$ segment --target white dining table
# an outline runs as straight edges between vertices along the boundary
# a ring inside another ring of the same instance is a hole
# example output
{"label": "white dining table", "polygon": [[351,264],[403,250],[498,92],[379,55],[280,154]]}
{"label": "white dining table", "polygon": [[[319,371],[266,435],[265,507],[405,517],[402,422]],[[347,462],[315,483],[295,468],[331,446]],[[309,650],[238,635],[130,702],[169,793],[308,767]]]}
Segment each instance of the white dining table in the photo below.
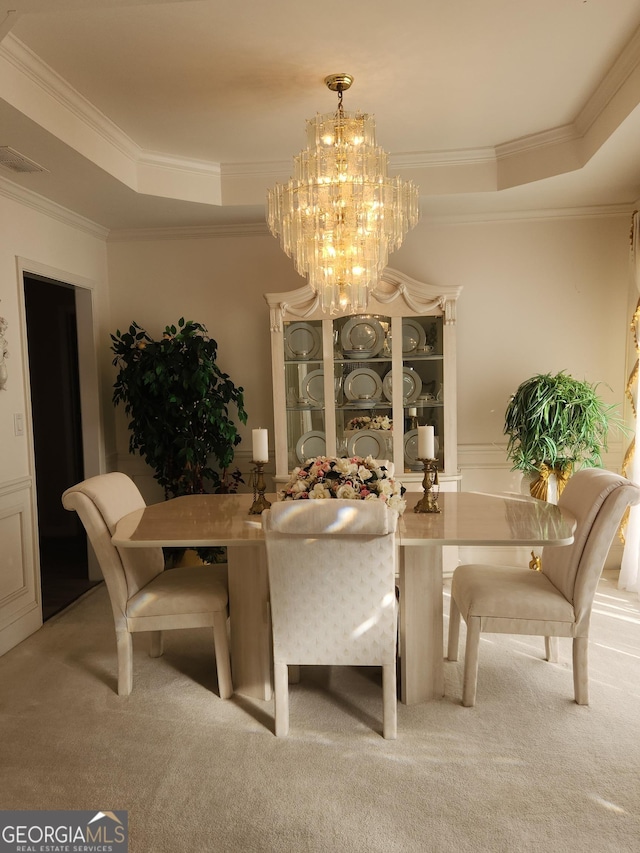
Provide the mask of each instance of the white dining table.
{"label": "white dining table", "polygon": [[[448,545],[477,546],[563,546],[572,543],[575,520],[550,503],[515,495],[497,495],[466,492],[446,492],[439,495],[440,514],[414,513],[413,508],[422,494],[406,493],[407,507],[398,524],[400,612],[400,700],[411,705],[440,697],[444,694],[443,595],[442,547]],[[253,500],[250,494],[184,496],[136,510],[119,521],[111,541],[119,548],[172,547],[227,547],[232,673],[235,691],[259,699],[272,698],[272,675],[268,585],[266,556],[260,516],[248,514]],[[278,498],[274,495],[266,496],[273,502]]]}

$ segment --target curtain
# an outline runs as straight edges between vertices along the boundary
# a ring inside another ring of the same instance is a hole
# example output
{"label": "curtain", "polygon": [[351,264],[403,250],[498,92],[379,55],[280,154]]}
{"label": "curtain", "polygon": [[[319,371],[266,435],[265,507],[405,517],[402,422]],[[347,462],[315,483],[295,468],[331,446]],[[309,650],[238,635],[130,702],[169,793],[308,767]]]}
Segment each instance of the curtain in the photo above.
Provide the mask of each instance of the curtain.
{"label": "curtain", "polygon": [[[634,354],[631,370],[626,384],[626,395],[630,404],[632,416],[632,437],[623,462],[622,474],[640,485],[640,452],[635,452],[638,439],[640,423],[638,416],[638,398],[640,351],[640,298],[636,306],[630,325]],[[624,544],[623,556],[618,586],[631,591],[640,592],[640,504],[629,509],[622,524],[621,533]],[[631,278],[637,291],[640,292],[640,214],[636,210],[633,215],[630,240],[630,264]]]}

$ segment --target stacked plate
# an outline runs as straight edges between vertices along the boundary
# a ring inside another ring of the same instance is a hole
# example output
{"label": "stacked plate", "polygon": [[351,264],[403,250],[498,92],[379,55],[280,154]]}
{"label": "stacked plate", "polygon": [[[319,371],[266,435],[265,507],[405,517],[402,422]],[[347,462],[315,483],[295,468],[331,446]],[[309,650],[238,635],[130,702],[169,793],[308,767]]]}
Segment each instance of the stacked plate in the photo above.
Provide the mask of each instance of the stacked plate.
{"label": "stacked plate", "polygon": [[322,349],[322,341],[319,327],[303,322],[295,322],[287,325],[284,331],[284,342],[285,358],[291,360],[307,360],[321,357]]}
{"label": "stacked plate", "polygon": [[341,331],[341,342],[343,354],[350,358],[359,359],[375,357],[383,348],[385,341],[385,333],[381,325],[375,318],[365,317],[353,317],[346,322]]}
{"label": "stacked plate", "polygon": [[351,405],[367,407],[380,400],[382,393],[382,381],[379,375],[373,370],[366,368],[357,368],[345,376],[343,383],[343,389],[345,397],[349,400]]}
{"label": "stacked plate", "polygon": [[[422,390],[422,381],[418,373],[412,367],[404,367],[403,372],[402,384],[403,406],[409,405],[417,400]],[[393,394],[393,380],[392,371],[388,371],[383,380],[382,386],[385,397],[390,402],[392,402]]]}

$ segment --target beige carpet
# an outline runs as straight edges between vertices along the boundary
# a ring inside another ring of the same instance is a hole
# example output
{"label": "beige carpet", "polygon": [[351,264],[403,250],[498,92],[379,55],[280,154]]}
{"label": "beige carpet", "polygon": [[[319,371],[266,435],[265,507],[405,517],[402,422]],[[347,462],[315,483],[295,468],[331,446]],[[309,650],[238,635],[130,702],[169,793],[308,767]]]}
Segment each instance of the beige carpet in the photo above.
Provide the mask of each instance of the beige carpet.
{"label": "beige carpet", "polygon": [[353,853],[462,853],[466,851],[594,851],[640,851],[640,607],[637,597],[619,592],[610,579],[600,584],[592,625],[590,708],[573,704],[569,641],[561,641],[560,665],[542,661],[543,640],[491,636],[482,642],[477,707],[461,708],[461,663],[446,663],[446,698],[414,707],[399,706],[399,740],[386,742],[380,735],[381,693],[376,670],[312,668],[291,691],[291,736],[275,739],[271,704],[235,697],[226,703],[217,697],[211,640],[206,630],[167,633],[164,658],[150,659],[142,635],[135,638],[134,692],[123,699],[115,694],[115,642],[107,592],[100,586],[0,660],[0,809],[128,809],[131,853],[190,853],[194,851],[261,851]]}

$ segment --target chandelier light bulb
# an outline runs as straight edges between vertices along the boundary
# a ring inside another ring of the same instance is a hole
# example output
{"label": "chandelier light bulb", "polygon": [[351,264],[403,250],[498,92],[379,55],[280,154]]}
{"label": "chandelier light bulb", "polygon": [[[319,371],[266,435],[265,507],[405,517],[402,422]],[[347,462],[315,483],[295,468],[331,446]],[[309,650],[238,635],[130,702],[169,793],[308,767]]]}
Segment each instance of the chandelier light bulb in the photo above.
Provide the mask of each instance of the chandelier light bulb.
{"label": "chandelier light bulb", "polygon": [[325,84],[339,95],[338,111],[306,120],[307,146],[294,159],[294,176],[285,184],[278,184],[268,192],[268,223],[271,233],[279,238],[282,249],[293,259],[296,270],[308,279],[310,286],[319,294],[322,310],[327,313],[347,312],[356,313],[366,310],[370,291],[376,286],[388,262],[388,254],[400,246],[408,230],[416,225],[419,217],[417,187],[411,182],[388,176],[388,155],[376,143],[374,118],[366,114],[346,112],[342,106],[342,93],[353,83],[349,74],[327,76]]}

